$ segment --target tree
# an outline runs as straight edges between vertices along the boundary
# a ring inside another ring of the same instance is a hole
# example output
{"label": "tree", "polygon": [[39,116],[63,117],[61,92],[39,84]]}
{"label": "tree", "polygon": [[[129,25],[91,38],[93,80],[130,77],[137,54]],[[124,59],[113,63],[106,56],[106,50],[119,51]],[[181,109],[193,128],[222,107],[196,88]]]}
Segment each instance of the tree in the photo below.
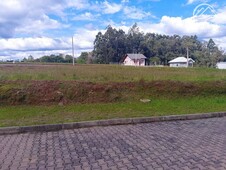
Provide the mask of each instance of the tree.
{"label": "tree", "polygon": [[215,51],[214,48],[215,50],[215,45],[216,45],[212,38],[211,38],[208,43],[207,46],[207,47],[209,51],[209,57],[211,60],[211,66],[214,67],[214,62],[215,64],[214,60],[215,60],[213,53]]}
{"label": "tree", "polygon": [[27,58],[25,56],[22,61],[23,62],[27,62]]}
{"label": "tree", "polygon": [[150,58],[150,63],[154,65],[158,65],[160,62],[160,58],[158,57],[154,57]]}
{"label": "tree", "polygon": [[100,32],[98,33],[94,42],[94,48],[93,52],[94,60],[95,63],[105,64],[109,64],[111,62],[119,62],[125,53],[125,34],[123,30],[118,30],[114,29],[110,26],[108,26],[106,31],[104,35]]}
{"label": "tree", "polygon": [[211,53],[213,51],[216,45],[212,38],[211,38],[208,43],[207,47]]}
{"label": "tree", "polygon": [[34,61],[34,57],[31,55],[29,55],[27,61],[29,62],[33,62]]}
{"label": "tree", "polygon": [[66,55],[64,59],[65,63],[73,63],[73,57],[70,55]]}
{"label": "tree", "polygon": [[226,59],[223,55],[223,51],[218,48],[212,39],[208,42],[201,42],[196,35],[192,36],[183,36],[175,35],[171,36],[152,33],[147,33],[145,34],[141,32],[136,22],[129,30],[127,34],[122,30],[117,30],[109,25],[105,33],[103,34],[100,32],[98,33],[94,42],[94,48],[93,53],[94,63],[108,64],[114,62],[121,62],[126,53],[140,53],[145,55],[152,64],[157,57],[159,60],[158,62],[161,64],[167,65],[170,60],[179,57],[187,55],[187,48],[189,48],[189,57],[196,61],[197,65],[202,66],[214,66],[217,61]]}
{"label": "tree", "polygon": [[224,60],[224,52],[223,50],[218,48],[215,43],[213,39],[210,39],[207,44],[208,51],[210,60],[211,60],[211,64],[210,65],[211,67],[215,67],[217,62]]}
{"label": "tree", "polygon": [[142,51],[141,46],[141,42],[144,41],[144,34],[140,32],[139,28],[136,22],[129,30],[127,36],[126,35],[127,40],[126,43],[127,49],[127,53],[140,53]]}
{"label": "tree", "polygon": [[82,52],[81,54],[77,59],[77,63],[82,64],[86,64],[88,60],[88,56],[89,56],[88,52]]}
{"label": "tree", "polygon": [[72,63],[73,61],[73,59],[71,55],[66,55],[65,57],[62,55],[56,55],[52,54],[49,56],[48,55],[44,56],[40,57],[42,58],[36,59],[36,61],[39,60],[40,62],[44,62],[57,63]]}
{"label": "tree", "polygon": [[95,62],[101,64],[103,64],[105,62],[105,58],[104,58],[106,54],[106,42],[104,38],[104,36],[100,31],[96,36],[96,38],[94,42],[94,48],[93,52],[95,57]]}

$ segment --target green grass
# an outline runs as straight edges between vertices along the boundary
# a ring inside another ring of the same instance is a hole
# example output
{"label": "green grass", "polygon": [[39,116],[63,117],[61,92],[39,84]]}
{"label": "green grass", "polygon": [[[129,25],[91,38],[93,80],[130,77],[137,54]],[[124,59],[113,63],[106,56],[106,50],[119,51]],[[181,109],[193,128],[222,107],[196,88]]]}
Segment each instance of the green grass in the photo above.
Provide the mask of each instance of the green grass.
{"label": "green grass", "polygon": [[0,80],[72,80],[94,82],[125,82],[138,81],[142,79],[146,81],[165,80],[188,81],[211,81],[226,80],[226,70],[222,70],[206,68],[173,68],[165,67],[161,68],[147,67],[128,67],[116,65],[75,65],[74,67],[70,65],[42,65],[38,64],[34,65],[15,65],[0,65]]}
{"label": "green grass", "polygon": [[[222,70],[205,68],[173,68],[165,67],[161,68],[147,67],[127,67],[115,65],[78,65],[74,66],[68,65],[43,65],[39,64],[33,65],[20,65],[10,64],[4,65],[0,64],[0,99],[3,101],[0,104],[0,127],[63,123],[118,118],[122,118],[186,114],[226,111],[226,90],[225,86],[226,74],[226,70]],[[85,104],[72,104],[63,106],[59,106],[56,100],[52,106],[48,103],[40,106],[34,105],[19,105],[13,106],[13,101],[17,98],[21,99],[22,103],[28,99],[27,103],[36,96],[41,99],[45,99],[45,94],[51,94],[50,98],[55,95],[57,91],[64,93],[64,98],[71,99],[72,103],[78,102],[75,98],[95,98],[89,103],[85,100]],[[137,82],[131,87],[122,85],[115,89],[112,82]],[[143,103],[139,101],[142,98],[149,98],[153,101],[149,103]],[[101,100],[106,97],[119,100]],[[60,80],[60,83],[55,82],[50,80]],[[112,103],[97,103],[103,101]],[[22,100],[26,93],[26,100]],[[104,89],[98,91],[101,86]],[[7,104],[2,100],[8,100]],[[50,85],[47,86],[46,79]],[[77,81],[82,82],[76,85]],[[40,80],[33,82],[30,80]],[[38,90],[34,88],[42,87]],[[85,82],[94,82],[91,84]],[[44,90],[49,87],[48,91]]]}
{"label": "green grass", "polygon": [[226,96],[220,96],[216,97],[192,97],[172,99],[166,99],[162,98],[154,99],[149,103],[143,103],[139,101],[127,102],[112,103],[102,104],[81,104],[62,106],[53,105],[51,106],[0,106],[0,127],[15,126],[35,125],[42,124],[48,124],[63,123],[85,121],[118,118],[145,117],[150,116],[176,115],[183,114],[203,113],[212,112],[226,111]]}

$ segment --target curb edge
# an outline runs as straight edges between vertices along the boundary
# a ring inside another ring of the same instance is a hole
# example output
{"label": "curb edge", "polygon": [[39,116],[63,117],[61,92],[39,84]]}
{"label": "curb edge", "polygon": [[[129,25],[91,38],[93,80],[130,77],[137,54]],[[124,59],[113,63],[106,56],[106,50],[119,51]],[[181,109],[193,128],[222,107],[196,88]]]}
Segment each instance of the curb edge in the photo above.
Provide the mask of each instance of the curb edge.
{"label": "curb edge", "polygon": [[33,132],[45,132],[62,130],[71,129],[86,128],[98,126],[105,126],[126,125],[132,124],[149,123],[155,122],[176,121],[191,120],[202,119],[224,117],[226,116],[226,112],[215,112],[213,113],[194,114],[182,115],[175,115],[167,116],[151,117],[131,118],[111,119],[107,120],[87,121],[70,123],[56,124],[39,125],[33,126],[26,126],[12,127],[8,127],[0,128],[0,135],[6,135]]}

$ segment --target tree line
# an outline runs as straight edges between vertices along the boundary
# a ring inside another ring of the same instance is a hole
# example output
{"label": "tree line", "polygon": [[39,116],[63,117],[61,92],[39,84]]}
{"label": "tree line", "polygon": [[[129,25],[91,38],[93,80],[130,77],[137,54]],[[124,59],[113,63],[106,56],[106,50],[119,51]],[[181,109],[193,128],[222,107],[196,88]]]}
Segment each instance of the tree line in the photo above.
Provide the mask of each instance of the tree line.
{"label": "tree line", "polygon": [[[192,36],[164,35],[153,33],[146,33],[141,32],[137,24],[134,24],[126,34],[122,29],[117,30],[109,25],[107,28],[105,33],[99,32],[96,36],[94,43],[94,48],[92,52],[82,52],[80,56],[74,60],[75,62],[81,64],[92,64],[90,63],[99,64],[108,64],[115,63],[120,64],[123,60],[126,54],[131,53],[139,53],[144,54],[147,58],[147,63],[153,65],[167,65],[169,61],[177,57],[181,57],[182,56],[186,57],[188,48],[189,52],[189,57],[195,60],[195,64],[199,66],[211,67],[215,66],[217,62],[222,61],[226,61],[226,56],[223,50],[218,47],[212,39],[208,41],[200,41],[196,35]],[[73,58],[70,54],[65,56],[61,54],[57,55],[52,54],[50,55],[46,55],[39,58],[35,59],[30,55],[29,57],[22,60],[24,62],[40,62],[63,63],[73,63]]]}
{"label": "tree line", "polygon": [[156,64],[167,65],[169,61],[177,57],[181,57],[182,56],[186,57],[187,53],[187,47],[189,50],[189,57],[195,60],[197,65],[210,67],[215,65],[218,61],[222,61],[226,60],[226,57],[223,50],[219,49],[213,40],[205,41],[204,42],[200,41],[196,35],[192,36],[183,36],[175,35],[171,36],[152,33],[145,33],[141,32],[137,24],[134,24],[127,33],[120,29],[118,30],[109,26],[104,34],[100,32],[97,34],[94,43],[94,49],[92,53],[93,58],[93,63],[107,64],[112,63],[120,63],[124,58],[125,54],[130,53],[139,53],[143,54],[147,57],[150,64]]}
{"label": "tree line", "polygon": [[50,55],[45,55],[39,58],[35,59],[34,58],[32,55],[28,56],[28,58],[25,58],[21,61],[24,62],[37,62],[52,63],[73,63],[73,57],[70,55],[65,55],[65,56],[62,54],[52,54]]}

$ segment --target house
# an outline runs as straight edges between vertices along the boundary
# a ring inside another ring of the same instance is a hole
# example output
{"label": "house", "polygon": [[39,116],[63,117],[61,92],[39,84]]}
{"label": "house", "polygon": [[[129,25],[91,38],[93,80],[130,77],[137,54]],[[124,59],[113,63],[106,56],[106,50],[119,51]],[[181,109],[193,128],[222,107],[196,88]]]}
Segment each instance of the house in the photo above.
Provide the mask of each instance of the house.
{"label": "house", "polygon": [[188,59],[184,57],[179,57],[174,59],[170,61],[169,60],[170,67],[193,67],[193,65],[195,61],[193,59],[189,58]]}
{"label": "house", "polygon": [[145,63],[146,57],[142,54],[126,54],[125,58],[123,62],[124,65],[127,66],[145,66],[146,64],[145,65],[146,61]]}
{"label": "house", "polygon": [[216,68],[221,69],[226,69],[226,62],[219,62],[216,64]]}

